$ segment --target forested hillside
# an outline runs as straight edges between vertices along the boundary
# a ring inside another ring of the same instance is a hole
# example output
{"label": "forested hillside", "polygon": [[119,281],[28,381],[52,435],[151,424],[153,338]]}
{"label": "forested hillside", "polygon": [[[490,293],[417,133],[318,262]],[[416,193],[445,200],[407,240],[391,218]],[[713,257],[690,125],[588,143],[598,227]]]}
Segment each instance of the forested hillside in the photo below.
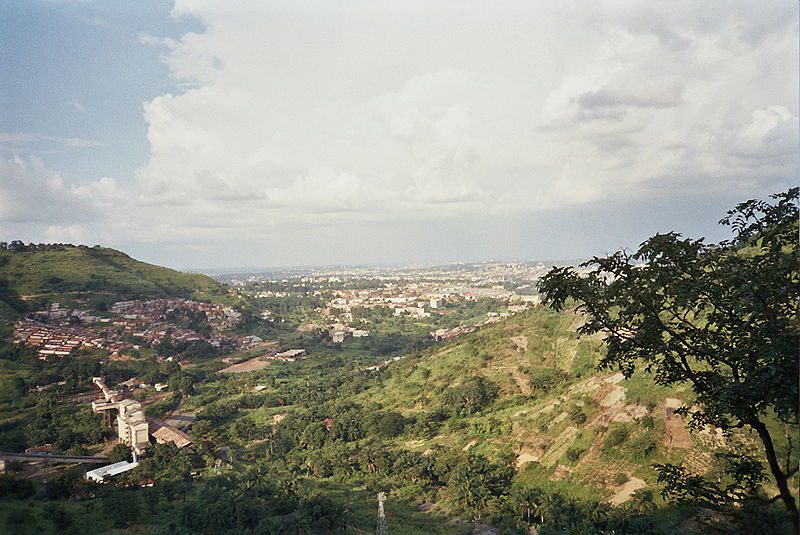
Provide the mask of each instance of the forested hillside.
{"label": "forested hillside", "polygon": [[[697,523],[698,508],[674,505],[662,498],[655,464],[683,462],[694,474],[723,477],[724,459],[716,454],[734,451],[757,453],[756,438],[749,433],[722,434],[712,428],[691,431],[675,410],[694,401],[689,389],[656,387],[650,374],[638,372],[628,381],[619,373],[595,370],[602,353],[599,337],[579,338],[574,329],[584,321],[574,314],[540,307],[452,342],[405,357],[376,372],[343,369],[337,360],[321,359],[300,366],[278,365],[247,376],[221,378],[205,383],[182,409],[200,411],[193,433],[209,452],[230,447],[241,466],[264,463],[274,469],[296,470],[309,481],[326,481],[353,490],[389,491],[389,508],[422,503],[425,511],[464,518],[482,518],[503,533],[517,533],[521,522],[538,526],[539,533],[558,533],[563,527],[602,526],[617,533],[702,533],[705,527]],[[780,507],[748,513],[753,522],[769,522],[779,534],[784,521]],[[408,525],[402,533],[425,533]],[[251,393],[255,385],[262,385],[258,394]],[[774,491],[767,483],[766,495]]]}

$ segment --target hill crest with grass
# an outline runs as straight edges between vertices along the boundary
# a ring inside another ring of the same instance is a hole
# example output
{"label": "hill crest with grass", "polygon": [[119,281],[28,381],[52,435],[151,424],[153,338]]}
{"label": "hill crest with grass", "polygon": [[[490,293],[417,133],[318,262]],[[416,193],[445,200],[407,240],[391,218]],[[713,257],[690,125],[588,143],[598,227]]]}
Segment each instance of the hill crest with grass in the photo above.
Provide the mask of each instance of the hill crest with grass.
{"label": "hill crest with grass", "polygon": [[202,300],[219,300],[227,297],[227,288],[206,275],[182,272],[136,260],[122,252],[107,247],[63,244],[24,245],[15,242],[0,252],[0,312],[9,317],[55,302],[83,304],[92,307],[103,307],[114,301],[141,298],[181,297]]}

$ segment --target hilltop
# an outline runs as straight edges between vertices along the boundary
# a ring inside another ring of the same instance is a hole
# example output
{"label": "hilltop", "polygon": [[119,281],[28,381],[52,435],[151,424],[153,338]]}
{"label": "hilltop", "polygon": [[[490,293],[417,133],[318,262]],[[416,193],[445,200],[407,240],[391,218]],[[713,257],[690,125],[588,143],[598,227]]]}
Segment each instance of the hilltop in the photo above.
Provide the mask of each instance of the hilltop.
{"label": "hilltop", "polygon": [[204,300],[219,300],[227,295],[226,287],[207,276],[200,274],[185,273],[135,260],[126,254],[113,249],[97,246],[92,247],[63,244],[13,245],[0,251],[0,315],[9,315],[25,311],[52,302],[83,302],[95,307],[101,307],[115,301],[138,298],[183,297]]}

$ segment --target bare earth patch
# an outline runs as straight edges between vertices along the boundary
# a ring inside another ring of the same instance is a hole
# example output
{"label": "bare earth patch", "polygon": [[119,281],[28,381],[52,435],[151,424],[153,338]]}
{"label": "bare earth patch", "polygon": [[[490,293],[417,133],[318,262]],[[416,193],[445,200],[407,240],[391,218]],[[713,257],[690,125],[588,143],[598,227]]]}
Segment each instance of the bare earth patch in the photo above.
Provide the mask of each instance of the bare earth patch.
{"label": "bare earth patch", "polygon": [[682,405],[682,401],[675,398],[666,398],[664,410],[665,435],[664,444],[670,447],[674,447],[680,449],[689,449],[692,445],[692,440],[690,435],[681,416],[674,413],[674,410]]}
{"label": "bare earth patch", "polygon": [[642,418],[647,415],[647,408],[639,405],[631,404],[629,405],[625,405],[620,412],[619,412],[611,418],[611,422],[628,422],[635,421]]}
{"label": "bare earth patch", "polygon": [[524,335],[519,335],[521,336],[510,337],[511,342],[517,347],[517,349],[523,352],[527,350],[528,344],[528,338]]}
{"label": "bare earth patch", "polygon": [[529,451],[521,451],[517,457],[517,467],[520,468],[526,464],[531,462],[535,462],[539,460],[539,455],[533,452]]}
{"label": "bare earth patch", "polygon": [[277,425],[278,424],[286,418],[287,414],[285,413],[279,413],[274,415],[273,416],[272,421],[273,425]]}
{"label": "bare earth patch", "polygon": [[624,380],[624,376],[621,372],[604,379],[604,382],[611,384],[616,384]]}
{"label": "bare earth patch", "polygon": [[572,473],[572,469],[564,465],[559,464],[556,468],[552,475],[547,479],[550,481],[559,481],[564,479],[568,477]]}
{"label": "bare earth patch", "polygon": [[634,492],[647,486],[645,481],[636,477],[632,477],[631,479],[621,486],[611,500],[611,505],[619,505],[631,499]]}
{"label": "bare earth patch", "polygon": [[620,405],[625,399],[626,395],[626,389],[623,387],[615,385],[611,391],[600,401],[600,405],[604,407],[611,407]]}
{"label": "bare earth patch", "polygon": [[514,368],[511,373],[513,378],[520,390],[523,395],[530,395],[531,391],[530,381],[527,375],[522,372],[517,368]]}
{"label": "bare earth patch", "polygon": [[262,369],[270,363],[262,357],[255,357],[255,358],[236,364],[220,370],[220,373],[242,373],[254,371]]}
{"label": "bare earth patch", "polygon": [[601,389],[601,385],[596,378],[591,378],[581,382],[570,387],[568,391],[570,395],[591,394]]}
{"label": "bare earth patch", "polygon": [[465,452],[472,448],[474,446],[478,443],[478,440],[477,439],[473,439],[463,447],[462,451]]}

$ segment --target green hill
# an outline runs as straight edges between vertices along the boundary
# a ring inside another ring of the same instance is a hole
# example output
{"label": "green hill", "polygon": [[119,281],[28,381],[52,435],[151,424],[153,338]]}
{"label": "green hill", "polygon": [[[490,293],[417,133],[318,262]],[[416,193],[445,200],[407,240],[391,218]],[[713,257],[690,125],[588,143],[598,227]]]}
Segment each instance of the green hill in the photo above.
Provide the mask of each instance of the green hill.
{"label": "green hill", "polygon": [[7,316],[15,311],[22,312],[52,302],[82,302],[94,306],[101,306],[119,300],[139,298],[182,297],[209,300],[220,300],[228,296],[225,286],[204,275],[186,273],[138,261],[119,251],[109,248],[66,245],[21,246],[0,251],[0,313]]}
{"label": "green hill", "polygon": [[640,370],[628,381],[619,373],[594,369],[602,350],[600,338],[578,338],[575,331],[582,319],[570,312],[561,313],[538,307],[497,325],[490,326],[456,341],[391,364],[382,373],[381,383],[359,394],[358,401],[365,404],[376,403],[384,410],[396,410],[415,424],[411,432],[397,439],[396,447],[421,452],[443,449],[468,451],[496,458],[513,454],[520,480],[576,498],[628,501],[639,487],[660,491],[652,464],[685,462],[699,474],[716,470],[715,450],[746,450],[758,453],[756,436],[742,433],[725,438],[711,431],[691,432],[674,409],[693,400],[692,391],[684,386],[666,388],[655,385],[652,376]]}
{"label": "green hill", "polygon": [[[717,480],[723,478],[724,457],[716,455],[737,452],[763,457],[755,435],[740,429],[725,435],[711,428],[692,431],[674,409],[695,403],[692,391],[683,384],[668,388],[656,386],[651,375],[639,370],[629,379],[614,371],[595,369],[604,351],[601,337],[578,337],[575,330],[584,319],[574,314],[538,307],[447,343],[392,361],[376,372],[342,366],[342,360],[321,354],[293,363],[275,363],[251,374],[214,376],[198,387],[192,398],[183,401],[179,410],[198,413],[199,423],[189,431],[195,440],[231,448],[242,468],[255,463],[291,469],[309,481],[335,483],[356,491],[389,491],[394,503],[463,518],[480,511],[502,533],[523,533],[505,523],[526,503],[528,492],[549,519],[539,533],[597,533],[590,529],[574,531],[562,530],[576,522],[609,527],[607,533],[702,534],[697,509],[665,502],[655,464],[684,464],[691,473]],[[776,506],[761,509],[781,526],[784,513]],[[763,496],[775,496],[774,484],[766,479]],[[619,529],[627,520],[639,522],[639,528]],[[780,423],[774,418],[768,424],[779,437]],[[781,459],[787,455],[785,440],[779,446]],[[405,527],[408,534],[433,532]],[[441,533],[463,533],[453,525]],[[354,525],[363,530],[369,525],[358,521]],[[772,532],[786,533],[782,526]]]}

